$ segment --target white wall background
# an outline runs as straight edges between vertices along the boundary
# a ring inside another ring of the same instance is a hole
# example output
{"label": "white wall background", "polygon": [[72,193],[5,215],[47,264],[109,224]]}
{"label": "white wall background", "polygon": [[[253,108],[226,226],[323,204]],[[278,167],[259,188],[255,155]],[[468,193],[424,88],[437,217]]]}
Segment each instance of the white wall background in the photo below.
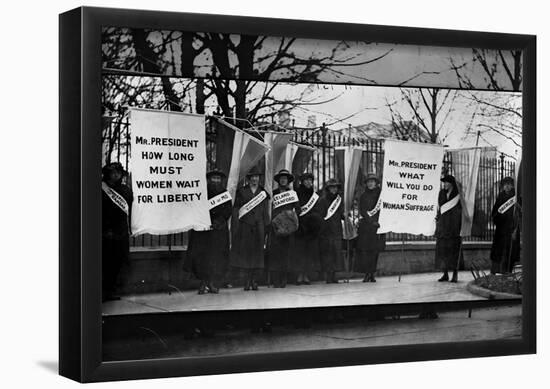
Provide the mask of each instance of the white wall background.
{"label": "white wall background", "polygon": [[[59,0],[55,2],[25,1],[5,1],[2,5],[2,38],[0,68],[1,89],[0,132],[2,179],[0,223],[2,230],[0,280],[0,352],[1,364],[0,385],[5,388],[24,387],[56,388],[75,387],[74,383],[56,375],[57,364],[58,206],[58,142],[57,138],[58,98],[58,13],[82,5],[81,1]],[[549,285],[546,279],[550,268],[542,240],[548,232],[548,206],[541,200],[550,190],[542,172],[550,168],[548,160],[541,157],[549,145],[548,128],[549,122],[544,107],[550,106],[546,92],[550,89],[549,77],[544,71],[550,68],[550,26],[544,4],[533,0],[497,1],[462,0],[458,2],[394,0],[390,1],[365,1],[341,0],[334,2],[282,0],[272,1],[245,0],[175,1],[88,1],[86,5],[288,18],[425,27],[538,34],[539,189],[538,328],[539,355],[477,359],[245,374],[104,384],[110,387],[178,387],[269,388],[315,385],[321,387],[398,387],[449,388],[482,387],[516,388],[528,381],[538,387],[545,385],[537,382],[547,376],[550,357],[548,318]],[[29,241],[28,232],[35,238]]]}

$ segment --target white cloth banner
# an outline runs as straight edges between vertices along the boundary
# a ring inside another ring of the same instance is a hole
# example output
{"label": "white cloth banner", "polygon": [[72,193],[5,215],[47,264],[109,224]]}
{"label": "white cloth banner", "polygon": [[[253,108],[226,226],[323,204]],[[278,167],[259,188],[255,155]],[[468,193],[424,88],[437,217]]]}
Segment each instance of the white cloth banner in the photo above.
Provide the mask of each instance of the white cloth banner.
{"label": "white cloth banner", "polygon": [[437,207],[444,150],[442,145],[427,144],[392,140],[385,140],[384,149],[384,165],[381,195],[381,206],[379,220],[380,226],[378,233],[392,232],[429,235],[433,235],[435,231],[435,219],[437,212]]}
{"label": "white cloth banner", "polygon": [[208,230],[211,224],[206,181],[206,156],[205,119],[203,115],[193,115],[176,112],[136,109],[132,108],[130,112],[131,134],[131,160],[132,188],[134,196],[131,215],[132,232],[135,236],[143,233],[158,234],[166,234],[182,232],[192,229],[199,230]]}

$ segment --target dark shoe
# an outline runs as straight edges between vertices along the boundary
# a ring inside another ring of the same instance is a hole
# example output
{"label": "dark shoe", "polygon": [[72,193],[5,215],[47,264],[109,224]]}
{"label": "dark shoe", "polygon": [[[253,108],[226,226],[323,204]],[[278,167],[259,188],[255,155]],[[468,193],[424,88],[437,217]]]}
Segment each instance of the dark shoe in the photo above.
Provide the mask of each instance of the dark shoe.
{"label": "dark shoe", "polygon": [[374,282],[372,283],[376,282],[376,280],[374,276],[374,274],[371,274],[369,281],[370,282]]}
{"label": "dark shoe", "polygon": [[204,294],[208,292],[208,290],[207,286],[205,282],[201,281],[200,286],[199,284],[198,294],[200,295]]}
{"label": "dark shoe", "polygon": [[111,301],[117,301],[121,300],[121,297],[117,295],[110,294],[102,298],[102,302]]}
{"label": "dark shoe", "polygon": [[308,280],[304,280],[302,283],[302,285],[311,285],[311,282]]}
{"label": "dark shoe", "polygon": [[228,289],[234,288],[232,287],[234,286],[230,283],[228,282],[224,284],[223,287],[223,288]]}
{"label": "dark shoe", "polygon": [[258,289],[258,285],[256,281],[252,281],[251,289],[255,291],[259,290]]}
{"label": "dark shoe", "polygon": [[216,287],[211,284],[209,285],[208,286],[208,293],[217,294],[219,293],[219,288]]}
{"label": "dark shoe", "polygon": [[449,277],[447,272],[446,271],[440,279],[438,279],[438,282],[442,282],[449,281]]}
{"label": "dark shoe", "polygon": [[247,281],[244,287],[244,291],[249,291],[251,287],[251,285],[250,281]]}
{"label": "dark shoe", "polygon": [[455,283],[457,283],[458,279],[458,275],[456,271],[454,271],[452,276],[452,280],[451,278],[450,282]]}
{"label": "dark shoe", "polygon": [[370,278],[368,273],[366,274],[365,275],[362,281],[363,282],[365,283],[370,281]]}

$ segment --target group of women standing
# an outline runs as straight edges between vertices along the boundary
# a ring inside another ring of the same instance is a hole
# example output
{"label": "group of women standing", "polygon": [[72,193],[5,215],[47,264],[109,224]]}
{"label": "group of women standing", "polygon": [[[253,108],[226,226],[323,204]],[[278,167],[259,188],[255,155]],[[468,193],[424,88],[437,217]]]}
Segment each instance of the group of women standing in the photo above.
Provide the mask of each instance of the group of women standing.
{"label": "group of women standing", "polygon": [[[462,220],[462,208],[456,179],[451,175],[444,175],[441,180],[443,185],[438,198],[438,207],[436,227],[436,260],[444,273],[438,281],[443,282],[448,281],[457,283],[458,279],[458,270],[462,252],[462,240],[461,236]],[[513,177],[504,177],[501,181],[498,195],[491,212],[491,218],[495,228],[490,255],[492,274],[511,272],[515,264],[519,262],[520,246],[520,225],[521,209],[516,200]],[[449,271],[453,274],[449,279]]]}
{"label": "group of women standing", "polygon": [[[274,178],[278,186],[273,192],[270,207],[267,195],[250,210],[243,209],[251,206],[256,192],[265,190],[259,186],[260,173],[254,168],[247,176],[247,185],[238,189],[234,205],[233,232],[233,246],[231,250],[231,265],[247,274],[244,290],[258,290],[257,278],[262,271],[267,271],[268,281],[276,288],[285,288],[291,275],[297,285],[310,285],[309,275],[315,272],[323,273],[326,283],[338,283],[337,272],[344,271],[344,260],[342,247],[344,207],[340,183],[334,179],[328,180],[322,190],[317,193],[314,189],[314,176],[310,172],[299,176],[299,182],[295,182],[294,176],[288,170],[281,170]],[[375,274],[379,253],[385,248],[385,236],[377,233],[378,228],[379,200],[380,191],[378,177],[369,174],[366,181],[367,187],[360,200],[360,214],[359,235],[355,270],[365,273],[364,282],[375,282]],[[290,186],[293,182],[295,190]],[[266,248],[264,257],[264,243]]]}
{"label": "group of women standing", "polygon": [[[323,273],[326,283],[338,283],[337,273],[344,270],[343,246],[343,233],[344,207],[340,183],[334,179],[327,180],[323,189],[318,192],[314,191],[314,176],[310,172],[299,176],[299,183],[295,182],[293,174],[286,170],[281,170],[274,178],[278,186],[270,196],[260,184],[260,172],[254,167],[246,177],[246,185],[238,188],[233,205],[222,181],[225,175],[220,170],[208,173],[208,197],[212,204],[211,215],[213,226],[211,230],[202,232],[192,232],[189,245],[189,254],[196,265],[194,270],[201,280],[199,293],[218,293],[218,288],[213,283],[213,274],[227,268],[227,264],[245,274],[244,290],[258,290],[258,278],[265,273],[269,282],[276,288],[285,288],[290,274],[298,285],[310,285],[309,275],[315,272]],[[436,239],[435,258],[444,273],[438,281],[457,282],[461,248],[462,209],[457,182],[452,175],[445,175],[441,178],[442,188],[439,193],[435,235]],[[363,282],[376,282],[375,276],[380,253],[385,249],[385,234],[378,234],[380,206],[380,183],[377,175],[369,174],[365,181],[366,188],[359,199],[359,215],[358,236],[356,241],[353,271],[364,274]],[[513,180],[507,176],[501,183],[501,190],[492,211],[492,216],[496,229],[491,251],[492,273],[509,272],[514,263],[519,260],[519,227]],[[232,225],[230,230],[227,223],[230,217]],[[228,241],[231,230],[231,249]]]}

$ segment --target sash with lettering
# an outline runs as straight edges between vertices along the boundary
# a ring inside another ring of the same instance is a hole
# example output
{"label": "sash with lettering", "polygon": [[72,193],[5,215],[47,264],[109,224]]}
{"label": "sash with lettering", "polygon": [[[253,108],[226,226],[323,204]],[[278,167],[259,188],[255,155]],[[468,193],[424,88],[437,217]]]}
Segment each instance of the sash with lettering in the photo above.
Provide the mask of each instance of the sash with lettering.
{"label": "sash with lettering", "polygon": [[239,219],[246,215],[249,212],[261,203],[267,196],[266,192],[262,189],[259,194],[258,194],[239,209],[238,216]]}
{"label": "sash with lettering", "polygon": [[293,190],[289,190],[274,195],[273,198],[273,208],[275,209],[288,204],[289,204],[300,201],[298,199],[297,193]]}
{"label": "sash with lettering", "polygon": [[372,217],[378,213],[380,209],[381,205],[381,199],[380,196],[375,206],[372,210],[367,211],[367,215],[370,217]]}
{"label": "sash with lettering", "polygon": [[342,199],[340,195],[337,195],[337,196],[333,201],[329,207],[326,215],[323,220],[327,220],[331,218],[340,206],[341,202]]}
{"label": "sash with lettering", "polygon": [[460,199],[459,195],[456,195],[455,197],[443,204],[440,208],[440,213],[443,214],[447,212],[453,208],[458,204]]}
{"label": "sash with lettering", "polygon": [[102,189],[105,193],[112,201],[115,205],[117,205],[128,217],[129,211],[129,207],[127,202],[124,198],[123,196],[122,196],[110,187],[104,182],[102,180]]}
{"label": "sash with lettering", "polygon": [[215,196],[208,200],[209,202],[209,208],[210,210],[228,201],[232,200],[232,198],[229,192],[225,190],[225,192],[219,194]]}
{"label": "sash with lettering", "polygon": [[508,211],[511,207],[515,205],[516,201],[516,196],[514,196],[509,199],[503,204],[498,208],[498,213],[503,214]]}
{"label": "sash with lettering", "polygon": [[299,216],[303,216],[307,214],[314,206],[317,202],[319,198],[319,196],[317,193],[313,192],[313,193],[309,199],[306,204],[305,204],[301,207],[301,211]]}

